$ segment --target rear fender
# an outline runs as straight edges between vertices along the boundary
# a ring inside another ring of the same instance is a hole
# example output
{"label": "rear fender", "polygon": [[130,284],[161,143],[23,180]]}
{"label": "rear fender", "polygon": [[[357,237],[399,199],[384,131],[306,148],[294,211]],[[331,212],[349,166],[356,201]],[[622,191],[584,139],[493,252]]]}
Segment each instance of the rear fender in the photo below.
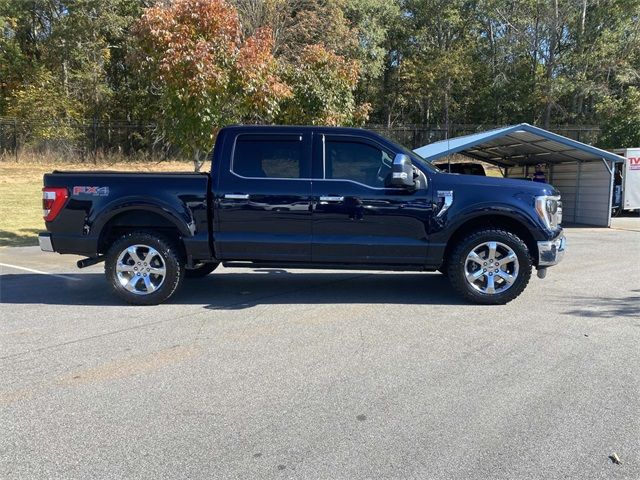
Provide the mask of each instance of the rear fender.
{"label": "rear fender", "polygon": [[89,230],[87,233],[99,236],[108,222],[116,216],[124,212],[138,210],[152,212],[164,218],[172,224],[179,232],[182,237],[191,237],[195,235],[195,222],[190,212],[185,208],[178,210],[166,203],[156,199],[152,202],[142,197],[127,197],[106,205],[104,207],[96,217],[92,219],[90,214],[85,226]]}

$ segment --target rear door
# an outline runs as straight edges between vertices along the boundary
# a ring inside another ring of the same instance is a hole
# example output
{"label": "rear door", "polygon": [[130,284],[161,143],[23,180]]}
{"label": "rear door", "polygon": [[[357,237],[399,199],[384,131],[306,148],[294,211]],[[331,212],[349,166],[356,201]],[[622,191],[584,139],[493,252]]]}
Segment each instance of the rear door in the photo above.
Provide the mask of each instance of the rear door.
{"label": "rear door", "polygon": [[224,147],[227,153],[219,171],[219,179],[214,198],[214,221],[213,238],[216,257],[223,260],[254,260],[311,261],[311,136],[309,132],[302,129],[276,133],[240,133],[225,141],[231,143]]}
{"label": "rear door", "polygon": [[385,187],[396,152],[373,140],[355,135],[316,134],[314,138],[314,169],[313,192],[315,204],[313,219],[313,239],[312,258],[314,262],[376,264],[411,264],[422,265],[426,263],[428,241],[427,234],[432,207],[425,176],[421,175],[419,188],[414,191]]}

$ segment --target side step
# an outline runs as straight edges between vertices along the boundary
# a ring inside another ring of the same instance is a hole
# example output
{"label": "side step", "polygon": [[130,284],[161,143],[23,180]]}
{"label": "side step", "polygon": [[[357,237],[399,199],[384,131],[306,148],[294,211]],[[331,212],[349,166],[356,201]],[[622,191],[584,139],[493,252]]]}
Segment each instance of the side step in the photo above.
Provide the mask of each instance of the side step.
{"label": "side step", "polygon": [[289,263],[273,262],[251,261],[228,261],[221,264],[226,268],[267,268],[290,269],[316,269],[339,270],[365,270],[388,271],[435,271],[438,267],[431,267],[423,265],[412,265],[408,264],[404,265],[390,264],[356,264],[334,263],[303,263],[299,262]]}

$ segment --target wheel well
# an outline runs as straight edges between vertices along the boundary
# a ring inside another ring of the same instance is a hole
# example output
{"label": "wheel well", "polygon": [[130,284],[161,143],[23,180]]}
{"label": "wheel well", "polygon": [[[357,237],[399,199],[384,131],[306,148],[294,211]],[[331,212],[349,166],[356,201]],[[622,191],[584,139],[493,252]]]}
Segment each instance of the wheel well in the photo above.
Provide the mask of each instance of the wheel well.
{"label": "wheel well", "polygon": [[180,248],[184,248],[181,238],[181,234],[178,228],[168,219],[157,213],[145,210],[129,210],[116,215],[107,222],[102,229],[98,244],[98,252],[104,254],[115,240],[124,234],[131,231],[152,231],[160,233],[167,238],[174,241]]}
{"label": "wheel well", "polygon": [[459,241],[474,230],[494,228],[503,229],[517,235],[527,245],[534,264],[537,264],[538,253],[537,242],[531,233],[523,223],[510,217],[498,215],[488,215],[472,219],[461,225],[448,240],[444,256],[444,263],[449,257],[451,251]]}

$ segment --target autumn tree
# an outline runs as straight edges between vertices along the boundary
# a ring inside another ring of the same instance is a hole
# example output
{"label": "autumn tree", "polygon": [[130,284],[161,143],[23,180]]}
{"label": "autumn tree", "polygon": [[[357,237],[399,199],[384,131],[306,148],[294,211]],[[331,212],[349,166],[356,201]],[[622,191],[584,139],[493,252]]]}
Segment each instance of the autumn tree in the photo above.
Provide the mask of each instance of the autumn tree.
{"label": "autumn tree", "polygon": [[271,53],[274,41],[269,30],[259,30],[243,43],[236,9],[222,0],[177,0],[167,5],[161,4],[145,10],[137,28],[144,65],[157,79],[158,97],[161,107],[160,129],[163,135],[174,144],[191,153],[196,167],[200,165],[204,153],[210,149],[218,129],[224,125],[244,121],[270,121],[277,112],[280,100],[290,95],[288,87],[282,83],[278,74],[278,65]]}
{"label": "autumn tree", "polygon": [[[280,114],[276,118],[280,123],[301,124],[362,124],[368,117],[369,105],[366,101],[358,100],[356,93],[364,72],[369,79],[379,76],[382,72],[380,57],[385,55],[379,51],[379,43],[384,36],[378,29],[370,32],[372,36],[359,35],[356,25],[348,16],[364,25],[368,25],[365,17],[379,10],[386,11],[381,5],[382,0],[369,0],[366,10],[358,9],[356,0],[233,0],[233,4],[237,7],[243,24],[243,32],[248,35],[266,28],[274,34],[273,52],[281,65],[284,77],[291,90],[292,95],[284,100]],[[378,49],[371,55],[363,54],[367,42]]]}

